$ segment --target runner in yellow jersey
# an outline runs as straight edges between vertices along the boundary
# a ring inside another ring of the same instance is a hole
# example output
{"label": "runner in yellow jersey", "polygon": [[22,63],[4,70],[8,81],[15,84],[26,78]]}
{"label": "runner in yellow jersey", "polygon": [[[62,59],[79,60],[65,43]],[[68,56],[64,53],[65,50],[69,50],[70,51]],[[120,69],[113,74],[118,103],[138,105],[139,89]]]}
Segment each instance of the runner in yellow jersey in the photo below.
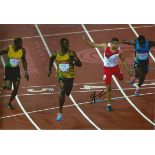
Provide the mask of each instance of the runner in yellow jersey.
{"label": "runner in yellow jersey", "polygon": [[57,66],[56,73],[57,71],[57,76],[60,87],[59,105],[59,112],[57,116],[57,121],[61,121],[62,119],[62,108],[64,104],[65,100],[65,95],[69,96],[71,92],[73,87],[73,83],[75,75],[74,65],[75,66],[81,67],[82,66],[81,62],[77,56],[75,52],[69,49],[69,43],[68,39],[64,38],[63,38],[60,40],[61,50],[58,50],[53,53],[50,59],[49,66],[49,71],[48,76],[50,77],[51,72],[54,60]]}
{"label": "runner in yellow jersey", "polygon": [[14,39],[14,45],[9,45],[7,48],[0,51],[0,55],[6,55],[5,68],[5,72],[3,88],[4,89],[10,90],[13,83],[13,85],[14,89],[13,89],[8,105],[9,108],[11,109],[15,108],[11,104],[17,94],[20,82],[20,71],[19,64],[22,59],[22,61],[23,67],[25,71],[25,77],[27,80],[28,82],[29,78],[29,77],[27,69],[27,63],[25,55],[26,55],[26,51],[22,46],[22,39],[19,37]]}

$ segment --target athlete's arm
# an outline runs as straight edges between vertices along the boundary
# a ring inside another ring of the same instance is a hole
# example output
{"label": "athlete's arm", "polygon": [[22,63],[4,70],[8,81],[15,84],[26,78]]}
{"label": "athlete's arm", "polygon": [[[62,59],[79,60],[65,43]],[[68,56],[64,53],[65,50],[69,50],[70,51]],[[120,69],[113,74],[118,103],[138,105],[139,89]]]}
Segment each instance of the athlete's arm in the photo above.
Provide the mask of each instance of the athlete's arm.
{"label": "athlete's arm", "polygon": [[134,46],[135,45],[135,41],[133,40],[123,40],[122,43],[124,44],[133,45]]}
{"label": "athlete's arm", "polygon": [[8,53],[9,49],[7,48],[0,50],[0,55],[3,55]]}
{"label": "athlete's arm", "polygon": [[53,64],[56,57],[56,52],[54,52],[50,58],[49,62],[49,66],[48,77],[50,77]]}
{"label": "athlete's arm", "polygon": [[27,67],[27,63],[26,56],[26,51],[23,47],[23,51],[22,62],[25,73],[25,77],[27,80],[28,82],[29,78]]}
{"label": "athlete's arm", "polygon": [[77,56],[75,52],[73,50],[71,53],[71,57],[72,63],[78,67],[81,67],[82,65],[81,61],[80,60]]}
{"label": "athlete's arm", "polygon": [[81,38],[83,42],[90,46],[96,48],[94,47],[106,49],[107,45],[106,43],[97,44],[93,42],[88,41],[83,37]]}
{"label": "athlete's arm", "polygon": [[126,70],[129,75],[133,75],[132,74],[131,70],[130,70],[128,65],[125,59],[125,57],[122,51],[120,51],[119,57],[126,69]]}

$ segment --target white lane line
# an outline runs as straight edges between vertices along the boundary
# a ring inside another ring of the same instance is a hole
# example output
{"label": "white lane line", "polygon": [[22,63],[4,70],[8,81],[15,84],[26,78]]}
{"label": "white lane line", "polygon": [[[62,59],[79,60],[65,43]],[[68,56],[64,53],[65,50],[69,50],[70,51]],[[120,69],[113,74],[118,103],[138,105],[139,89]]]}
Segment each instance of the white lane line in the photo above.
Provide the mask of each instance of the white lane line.
{"label": "white lane line", "polygon": [[[78,109],[88,122],[92,124],[96,129],[101,130],[92,120],[90,120],[88,116],[81,110],[79,106],[74,99],[70,93],[70,96],[69,96],[72,101],[76,107]],[[47,51],[49,56],[51,57],[51,53],[47,44],[39,28],[37,24],[35,24],[36,29],[45,47]],[[55,70],[56,69],[56,65],[54,61]]]}
{"label": "white lane line", "polygon": [[[47,87],[52,87],[50,86],[55,87],[59,85],[41,85],[43,86],[38,85],[35,85],[31,86],[25,86],[20,88],[29,88],[33,87],[34,88]],[[72,84],[77,86],[78,85],[90,84],[94,85],[92,84],[99,84],[104,82],[86,82],[84,83],[76,83]],[[1,87],[0,89],[2,89]]]}
{"label": "white lane line", "polygon": [[[155,126],[155,123],[152,121],[138,109],[136,105],[130,100],[124,92],[117,80],[113,75],[112,77],[116,84],[119,89],[123,95],[132,107],[144,118],[151,124]],[[82,24],[82,26],[87,35],[92,42],[94,42],[93,39],[87,30],[85,26],[85,25]],[[97,49],[99,48],[95,48],[96,51],[100,57],[102,61],[103,63],[104,61],[104,60],[99,50]]]}
{"label": "white lane line", "polygon": [[[18,104],[24,113],[25,115],[32,124],[37,130],[41,130],[35,122],[33,121],[24,108],[18,97],[18,95],[16,95],[15,99],[16,99]],[[3,58],[1,55],[1,59],[2,61],[3,67],[5,67],[5,63]]]}
{"label": "white lane line", "polygon": [[[85,31],[78,31],[74,32],[69,32],[63,33],[49,34],[43,35],[43,37],[47,37],[56,36],[64,35],[77,34],[85,33]],[[123,28],[119,28],[107,29],[103,29],[91,30],[88,32],[100,32],[109,31],[120,30],[129,29],[129,27],[121,27]],[[155,27],[155,25],[150,25],[146,26],[136,26],[133,28],[146,28]],[[30,36],[26,37],[22,37],[22,39],[29,39],[40,38],[40,36]],[[5,42],[14,40],[14,38],[9,38],[11,39],[6,39],[0,40],[0,42]]]}
{"label": "white lane line", "polygon": [[47,87],[56,87],[58,85],[44,85],[40,86],[39,85],[35,86],[30,86],[20,87],[23,88],[34,88]]}
{"label": "white lane line", "polygon": [[[53,108],[48,108],[44,109],[36,110],[28,112],[26,113],[31,114],[41,112],[46,111],[58,109],[60,107],[51,107]],[[2,119],[14,117],[24,115],[24,113],[21,113],[17,114],[11,115],[0,117],[0,119]],[[85,102],[78,103],[78,105],[82,105],[89,104],[92,102],[87,101]],[[140,96],[152,95],[155,94],[155,92],[151,93],[140,94]],[[116,97],[112,98],[112,100],[123,99],[125,98],[121,96],[122,97]],[[70,105],[65,105],[64,108],[70,107],[74,107],[76,105],[72,104]],[[108,99],[103,99],[105,100],[99,100],[100,104],[101,103],[107,100]],[[136,97],[133,95],[129,95],[131,96],[127,96],[131,98],[132,97]],[[118,103],[113,103],[116,104]]]}
{"label": "white lane line", "polygon": [[[151,82],[149,81],[155,82],[155,79],[151,79],[153,80],[145,80],[146,83],[146,81]],[[126,82],[131,82],[129,81],[123,81]]]}
{"label": "white lane line", "polygon": [[[24,89],[25,88],[32,88],[30,87],[35,88],[48,87],[55,87],[59,85],[34,85],[32,86],[26,86],[20,87]],[[90,85],[99,84],[103,84],[103,80],[102,82],[86,82],[82,83],[84,82],[80,83],[74,83],[75,86],[80,85]],[[152,81],[154,84],[155,80],[153,79],[151,80],[145,80],[145,82],[148,81]],[[126,82],[131,82],[129,81],[123,81]],[[0,89],[3,89],[2,86]],[[143,86],[142,85],[142,87],[143,87]]]}
{"label": "white lane line", "polygon": [[[137,38],[139,35],[136,31],[134,27],[133,28],[132,24],[129,24],[129,26],[136,36]],[[155,58],[151,52],[150,50],[149,54],[154,62],[155,62]]]}
{"label": "white lane line", "polygon": [[[58,92],[49,93],[51,92],[40,93],[36,93],[32,94],[26,93],[22,94],[18,94],[18,97],[30,96],[43,95],[53,95],[61,93],[58,91]],[[90,89],[92,90],[88,89],[89,90],[86,89],[84,90],[80,91],[82,90],[78,91],[72,91],[72,95],[74,93],[86,93],[95,92],[93,91],[100,92],[104,90],[102,89]],[[142,87],[141,90],[150,89],[155,89],[155,87]],[[128,88],[124,88],[122,89],[126,91],[131,90],[135,90],[135,88],[130,88],[132,87]],[[12,95],[8,94],[10,95],[0,95],[0,98],[6,97],[10,97]],[[115,91],[120,90],[118,89],[112,89]]]}

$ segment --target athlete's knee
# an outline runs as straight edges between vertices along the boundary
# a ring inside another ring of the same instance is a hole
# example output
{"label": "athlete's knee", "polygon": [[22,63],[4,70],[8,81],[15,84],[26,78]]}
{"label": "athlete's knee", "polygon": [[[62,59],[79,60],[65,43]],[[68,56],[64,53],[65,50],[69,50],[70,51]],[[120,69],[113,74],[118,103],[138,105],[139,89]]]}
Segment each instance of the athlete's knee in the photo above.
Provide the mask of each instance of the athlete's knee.
{"label": "athlete's knee", "polygon": [[111,89],[111,84],[107,84],[109,85],[106,85],[106,91],[110,91]]}
{"label": "athlete's knee", "polygon": [[14,88],[15,93],[17,90],[18,92],[19,86],[19,85],[15,85]]}
{"label": "athlete's knee", "polygon": [[71,93],[71,91],[66,91],[66,95],[69,96]]}
{"label": "athlete's knee", "polygon": [[17,94],[18,90],[18,88],[14,88],[13,91],[13,93]]}
{"label": "athlete's knee", "polygon": [[60,90],[60,95],[63,96],[65,96],[65,90],[63,89]]}

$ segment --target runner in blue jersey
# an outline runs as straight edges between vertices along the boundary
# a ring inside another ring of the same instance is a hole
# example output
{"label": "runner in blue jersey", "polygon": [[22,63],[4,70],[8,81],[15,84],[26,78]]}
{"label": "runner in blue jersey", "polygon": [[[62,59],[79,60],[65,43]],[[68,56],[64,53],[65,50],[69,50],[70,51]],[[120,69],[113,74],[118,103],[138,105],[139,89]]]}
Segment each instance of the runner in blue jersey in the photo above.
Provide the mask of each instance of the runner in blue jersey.
{"label": "runner in blue jersey", "polygon": [[[135,73],[130,82],[132,86],[134,86],[136,87],[135,92],[135,96],[139,96],[139,90],[142,85],[143,85],[144,81],[149,69],[149,56],[150,48],[154,46],[155,46],[155,41],[148,41],[148,39],[147,39],[142,35],[141,35],[135,40],[128,41],[124,40],[123,42],[124,44],[128,44],[134,46],[135,51],[134,66]],[[135,84],[135,80],[137,79],[139,80],[138,84]]]}

